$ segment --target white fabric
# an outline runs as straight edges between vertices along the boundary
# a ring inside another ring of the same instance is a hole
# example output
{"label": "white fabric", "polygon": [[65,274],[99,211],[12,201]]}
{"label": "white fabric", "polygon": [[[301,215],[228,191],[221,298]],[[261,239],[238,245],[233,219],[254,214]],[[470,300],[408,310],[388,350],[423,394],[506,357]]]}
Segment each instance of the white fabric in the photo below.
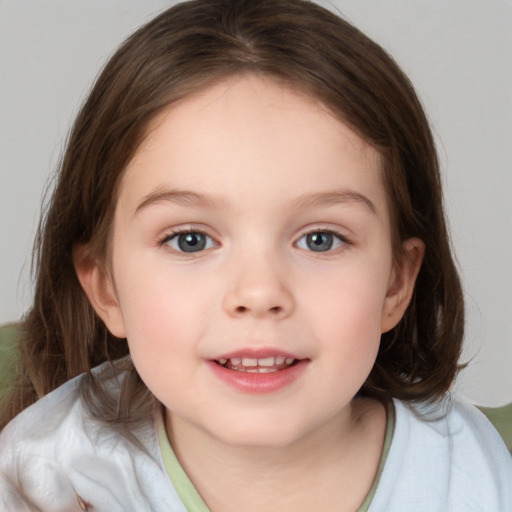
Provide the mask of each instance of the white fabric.
{"label": "white fabric", "polygon": [[[41,511],[46,512],[68,512],[85,510],[78,497],[95,512],[186,512],[166,472],[160,455],[154,415],[132,432],[144,449],[112,429],[93,421],[87,413],[81,395],[82,376],[68,382],[27,409],[11,422],[0,435],[0,511],[5,512]],[[447,414],[440,419],[428,421],[421,420],[403,403],[395,401],[396,419],[394,435],[383,472],[369,512],[460,512],[465,511],[512,512],[512,460],[499,436],[481,413],[463,401],[453,400]],[[23,489],[25,498],[20,498],[17,489]]]}
{"label": "white fabric", "polygon": [[[68,382],[27,409],[6,426],[0,435],[0,512],[7,512],[80,512],[87,509],[80,506],[78,495],[84,502],[91,503],[90,512],[187,512],[175,491],[161,459],[157,437],[155,416],[151,417],[133,433],[147,452],[142,451],[137,445],[114,430],[91,420],[85,408],[80,385],[83,380],[81,376]],[[16,488],[22,488],[26,499],[19,498]]]}
{"label": "white fabric", "polygon": [[470,404],[460,399],[452,399],[444,404],[445,414],[423,410],[421,418],[402,402],[395,401],[396,421],[393,439],[379,484],[368,512],[512,512],[512,460],[501,438],[484,415]]}

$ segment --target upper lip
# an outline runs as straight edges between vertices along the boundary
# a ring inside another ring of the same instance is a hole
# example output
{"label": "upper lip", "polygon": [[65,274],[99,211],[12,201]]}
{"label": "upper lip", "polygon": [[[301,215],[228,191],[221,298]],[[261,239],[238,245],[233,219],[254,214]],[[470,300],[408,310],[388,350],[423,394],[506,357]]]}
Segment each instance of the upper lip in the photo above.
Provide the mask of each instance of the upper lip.
{"label": "upper lip", "polygon": [[272,357],[280,357],[296,359],[302,359],[298,355],[278,349],[270,348],[260,348],[248,347],[243,349],[240,349],[211,358],[213,360],[217,361],[221,359],[249,358],[254,359],[262,359]]}

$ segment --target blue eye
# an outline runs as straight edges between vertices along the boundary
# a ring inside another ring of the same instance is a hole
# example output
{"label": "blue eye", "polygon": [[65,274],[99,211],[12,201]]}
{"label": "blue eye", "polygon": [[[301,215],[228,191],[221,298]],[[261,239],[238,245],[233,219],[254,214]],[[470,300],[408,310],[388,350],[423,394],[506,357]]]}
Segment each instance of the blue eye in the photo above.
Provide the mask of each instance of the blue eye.
{"label": "blue eye", "polygon": [[316,252],[326,252],[340,247],[346,242],[341,236],[329,231],[315,231],[302,236],[297,243],[297,247]]}
{"label": "blue eye", "polygon": [[204,233],[191,231],[189,232],[183,232],[168,236],[163,243],[166,245],[179,252],[190,253],[199,252],[210,248],[216,245],[213,239]]}

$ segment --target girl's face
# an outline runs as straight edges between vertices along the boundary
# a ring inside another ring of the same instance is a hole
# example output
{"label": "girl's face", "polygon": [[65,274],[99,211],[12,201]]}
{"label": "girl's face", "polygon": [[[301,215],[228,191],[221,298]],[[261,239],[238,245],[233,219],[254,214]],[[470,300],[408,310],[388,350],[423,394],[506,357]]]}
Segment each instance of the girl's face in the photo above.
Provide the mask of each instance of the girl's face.
{"label": "girl's face", "polygon": [[391,230],[379,154],[314,100],[300,95],[268,79],[248,76],[228,80],[170,107],[155,119],[148,137],[134,157],[121,181],[112,237],[112,281],[98,269],[77,271],[98,313],[115,335],[127,338],[133,362],[146,385],[164,405],[175,435],[191,430],[230,445],[285,446],[333,423],[350,420],[351,401],[369,374],[376,358],[381,333],[396,325],[408,304],[416,272],[412,262],[421,260],[421,241],[409,240],[404,247],[414,257],[397,266],[392,255]]}

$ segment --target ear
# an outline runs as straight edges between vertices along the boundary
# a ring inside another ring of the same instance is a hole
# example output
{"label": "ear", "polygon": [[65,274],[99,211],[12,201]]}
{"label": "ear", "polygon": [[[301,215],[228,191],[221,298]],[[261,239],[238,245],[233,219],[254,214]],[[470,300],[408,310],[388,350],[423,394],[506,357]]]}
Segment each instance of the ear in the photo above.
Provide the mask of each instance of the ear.
{"label": "ear", "polygon": [[118,302],[114,286],[111,278],[101,262],[97,258],[91,257],[87,246],[81,246],[74,247],[73,254],[73,260],[76,273],[80,283],[92,306],[98,315],[103,321],[111,333],[118,338],[126,338],[124,320],[120,306]]}
{"label": "ear", "polygon": [[381,328],[382,333],[387,332],[397,325],[403,316],[411,300],[413,293],[416,279],[422,263],[425,249],[423,241],[417,238],[412,238],[405,241],[402,246],[403,253],[400,259],[396,263],[390,279],[382,313]]}

